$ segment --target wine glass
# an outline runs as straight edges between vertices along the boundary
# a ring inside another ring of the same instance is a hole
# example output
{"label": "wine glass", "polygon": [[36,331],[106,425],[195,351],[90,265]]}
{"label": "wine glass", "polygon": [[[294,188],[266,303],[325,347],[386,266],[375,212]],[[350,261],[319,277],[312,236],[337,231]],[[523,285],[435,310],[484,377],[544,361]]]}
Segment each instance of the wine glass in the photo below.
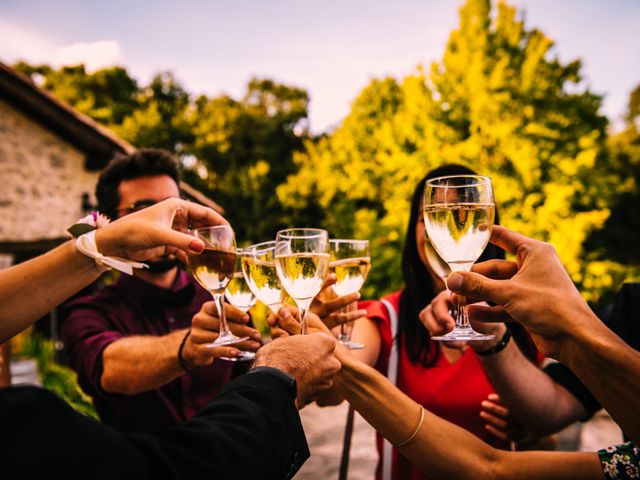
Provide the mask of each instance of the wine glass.
{"label": "wine glass", "polygon": [[200,253],[188,253],[187,258],[195,279],[212,294],[220,319],[220,330],[218,338],[209,346],[217,346],[235,344],[248,339],[248,337],[238,337],[230,331],[226,318],[224,308],[224,291],[234,274],[236,261],[236,247],[233,229],[228,225],[217,225],[219,226],[208,227],[191,230],[190,234],[204,242],[206,248]]}
{"label": "wine glass", "polygon": [[[329,242],[330,264],[330,273],[334,273],[336,277],[336,282],[332,287],[338,296],[342,296],[359,292],[366,279],[371,265],[368,240],[332,239]],[[349,349],[364,349],[364,344],[351,341],[354,322],[340,324],[340,333],[338,340]],[[357,306],[353,303],[343,308],[346,312]]]}
{"label": "wine glass", "polygon": [[[225,297],[229,303],[244,313],[247,313],[256,302],[256,297],[248,286],[243,273],[241,260],[244,251],[241,249],[237,249],[236,254],[235,270],[232,278],[225,290]],[[255,359],[255,352],[242,351],[235,357],[221,357],[221,359],[229,361],[251,361]]]}
{"label": "wine glass", "polygon": [[264,304],[276,315],[285,299],[281,284],[276,271],[275,258],[275,240],[252,245],[242,250],[241,254],[242,270],[244,277],[249,288],[256,298]]}
{"label": "wine glass", "polygon": [[313,300],[320,291],[327,275],[329,266],[328,239],[328,234],[326,230],[316,229],[286,229],[278,232],[276,237],[275,256],[276,270],[282,286],[289,296],[293,298],[299,310],[301,333],[307,334],[306,315]]}
{"label": "wine glass", "polygon": [[[489,241],[494,221],[495,206],[491,181],[488,177],[473,175],[456,175],[430,179],[425,183],[424,204],[424,221],[427,236],[437,253],[449,266],[452,272],[470,270],[474,262],[479,258]],[[496,336],[476,332],[471,328],[465,304],[457,306],[456,324],[454,330],[445,335],[430,337],[435,340],[446,341],[475,341],[492,339]]]}

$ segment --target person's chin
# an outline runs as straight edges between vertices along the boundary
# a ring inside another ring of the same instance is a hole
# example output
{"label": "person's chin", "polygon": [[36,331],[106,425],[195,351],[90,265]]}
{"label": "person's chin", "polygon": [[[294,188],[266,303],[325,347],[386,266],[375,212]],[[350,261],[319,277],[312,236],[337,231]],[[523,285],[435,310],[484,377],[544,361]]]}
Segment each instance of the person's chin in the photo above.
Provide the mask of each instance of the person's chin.
{"label": "person's chin", "polygon": [[172,270],[177,267],[180,263],[178,259],[173,256],[168,257],[163,257],[158,259],[146,261],[148,268],[144,269],[145,272],[154,275],[159,275],[164,274]]}

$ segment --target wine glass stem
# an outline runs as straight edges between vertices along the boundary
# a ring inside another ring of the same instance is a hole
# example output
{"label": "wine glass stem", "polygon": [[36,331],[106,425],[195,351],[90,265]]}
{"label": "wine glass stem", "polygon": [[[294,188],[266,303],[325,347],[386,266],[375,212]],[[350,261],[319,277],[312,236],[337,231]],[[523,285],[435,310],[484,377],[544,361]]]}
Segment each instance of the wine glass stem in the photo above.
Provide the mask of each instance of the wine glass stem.
{"label": "wine glass stem", "polygon": [[457,307],[456,324],[456,328],[460,329],[464,329],[469,328],[470,323],[467,310],[466,305],[458,305]]}
{"label": "wine glass stem", "polygon": [[220,320],[220,329],[219,336],[222,337],[229,335],[230,331],[226,318],[224,307],[224,295],[221,293],[212,293],[215,304],[218,311],[219,316]]}
{"label": "wine glass stem", "polygon": [[[345,322],[340,325],[340,335],[339,340],[346,343],[350,342],[354,324],[354,322],[348,322],[350,323]],[[349,304],[344,307],[340,309],[340,312],[349,313],[347,312],[352,311],[357,308],[355,302],[350,304]]]}
{"label": "wine glass stem", "polygon": [[299,305],[300,324],[301,330],[301,334],[306,336],[307,332],[306,316],[309,306],[307,305]]}

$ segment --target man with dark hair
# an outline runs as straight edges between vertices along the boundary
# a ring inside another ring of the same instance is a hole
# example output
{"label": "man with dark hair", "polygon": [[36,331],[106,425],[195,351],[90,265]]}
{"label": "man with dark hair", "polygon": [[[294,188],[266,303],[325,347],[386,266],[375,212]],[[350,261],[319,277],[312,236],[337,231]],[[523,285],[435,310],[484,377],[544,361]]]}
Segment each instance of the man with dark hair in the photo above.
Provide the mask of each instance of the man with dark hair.
{"label": "man with dark hair", "polygon": [[[93,398],[96,411],[104,423],[125,431],[151,432],[180,423],[192,417],[214,398],[232,377],[231,363],[215,358],[236,356],[240,351],[235,346],[207,347],[217,336],[217,314],[209,293],[196,283],[192,277],[180,268],[177,258],[172,254],[146,261],[149,268],[136,270],[133,276],[122,275],[114,282],[92,295],[79,298],[62,307],[62,337],[81,386]],[[141,149],[130,155],[119,155],[111,161],[100,175],[96,191],[100,211],[115,219],[149,206],[168,198],[180,196],[178,165],[170,153],[155,149]],[[260,333],[246,326],[248,316],[228,306],[227,314],[237,334],[253,338],[240,346],[255,351],[259,346]]]}

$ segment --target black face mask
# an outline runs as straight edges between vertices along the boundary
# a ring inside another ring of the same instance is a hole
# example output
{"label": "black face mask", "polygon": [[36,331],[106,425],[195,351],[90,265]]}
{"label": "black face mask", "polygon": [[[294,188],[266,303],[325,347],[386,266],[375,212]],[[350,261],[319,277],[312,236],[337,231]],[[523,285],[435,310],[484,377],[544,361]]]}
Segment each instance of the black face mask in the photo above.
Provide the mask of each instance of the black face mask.
{"label": "black face mask", "polygon": [[162,274],[167,272],[178,266],[179,262],[177,258],[162,258],[158,260],[148,261],[145,262],[149,267],[143,270],[147,272],[153,274]]}

